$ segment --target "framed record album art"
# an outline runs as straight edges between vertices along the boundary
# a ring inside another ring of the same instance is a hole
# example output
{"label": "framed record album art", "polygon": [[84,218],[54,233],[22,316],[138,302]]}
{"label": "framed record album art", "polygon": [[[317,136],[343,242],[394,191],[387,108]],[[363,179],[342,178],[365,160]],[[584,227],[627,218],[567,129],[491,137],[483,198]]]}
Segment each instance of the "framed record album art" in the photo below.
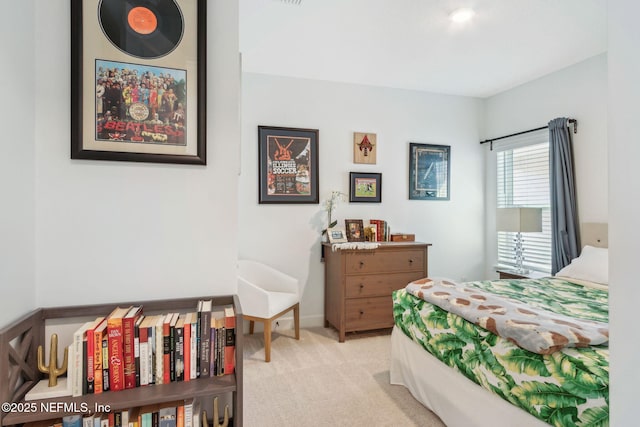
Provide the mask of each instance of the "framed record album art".
{"label": "framed record album art", "polygon": [[71,159],[84,159],[193,164],[206,164],[206,116],[205,112],[206,80],[206,0],[71,0]]}
{"label": "framed record album art", "polygon": [[258,126],[259,146],[259,203],[319,203],[318,180],[318,130],[278,127]]}

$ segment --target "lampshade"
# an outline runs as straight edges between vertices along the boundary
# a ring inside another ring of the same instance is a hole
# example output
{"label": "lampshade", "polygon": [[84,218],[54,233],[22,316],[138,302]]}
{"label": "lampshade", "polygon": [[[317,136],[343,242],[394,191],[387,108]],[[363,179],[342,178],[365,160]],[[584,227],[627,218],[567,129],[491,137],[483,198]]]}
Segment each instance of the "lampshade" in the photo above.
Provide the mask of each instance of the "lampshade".
{"label": "lampshade", "polygon": [[542,208],[518,207],[515,208],[498,208],[496,211],[496,221],[497,231],[520,232],[542,232]]}

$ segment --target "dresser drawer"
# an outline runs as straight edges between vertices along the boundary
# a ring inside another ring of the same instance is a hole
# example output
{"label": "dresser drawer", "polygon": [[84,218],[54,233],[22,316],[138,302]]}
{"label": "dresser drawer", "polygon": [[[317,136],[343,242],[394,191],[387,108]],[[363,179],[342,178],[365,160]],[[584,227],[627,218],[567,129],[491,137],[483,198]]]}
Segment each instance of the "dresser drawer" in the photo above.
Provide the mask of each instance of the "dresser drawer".
{"label": "dresser drawer", "polygon": [[383,297],[361,298],[346,300],[345,309],[345,316],[346,330],[350,331],[376,329],[392,327],[394,323],[393,318],[393,311],[391,294]]}
{"label": "dresser drawer", "polygon": [[419,279],[423,278],[424,274],[421,270],[420,272],[396,273],[392,274],[357,275],[345,276],[345,293],[347,298],[369,297],[376,296],[390,296],[392,291],[403,288],[410,282]]}
{"label": "dresser drawer", "polygon": [[407,250],[379,251],[360,251],[346,254],[345,265],[345,273],[349,274],[388,273],[392,272],[423,271],[425,268],[425,251],[412,249]]}

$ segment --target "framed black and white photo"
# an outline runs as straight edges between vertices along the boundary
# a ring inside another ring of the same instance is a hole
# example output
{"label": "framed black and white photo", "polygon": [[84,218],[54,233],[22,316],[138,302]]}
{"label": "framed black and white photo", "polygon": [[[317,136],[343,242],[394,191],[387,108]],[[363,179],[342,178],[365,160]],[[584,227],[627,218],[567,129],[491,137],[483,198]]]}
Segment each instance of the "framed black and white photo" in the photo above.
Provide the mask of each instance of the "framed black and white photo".
{"label": "framed black and white photo", "polygon": [[206,0],[163,0],[139,2],[130,2],[119,0],[71,0],[71,159],[80,159],[195,164],[206,165],[206,83]]}
{"label": "framed black and white photo", "polygon": [[450,146],[425,144],[419,143],[410,143],[409,164],[409,199],[422,200],[450,200]]}

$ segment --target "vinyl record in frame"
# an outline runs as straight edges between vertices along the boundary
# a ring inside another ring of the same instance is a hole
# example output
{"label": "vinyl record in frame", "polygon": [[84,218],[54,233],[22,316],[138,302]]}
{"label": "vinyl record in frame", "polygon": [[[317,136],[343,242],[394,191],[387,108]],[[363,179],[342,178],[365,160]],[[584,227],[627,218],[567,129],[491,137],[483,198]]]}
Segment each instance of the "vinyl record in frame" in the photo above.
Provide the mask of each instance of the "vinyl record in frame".
{"label": "vinyl record in frame", "polygon": [[98,11],[100,24],[104,34],[112,44],[120,50],[132,56],[140,58],[157,58],[167,55],[177,47],[181,40],[184,29],[184,20],[178,4],[173,0],[158,0],[154,1],[146,0],[101,0]]}

